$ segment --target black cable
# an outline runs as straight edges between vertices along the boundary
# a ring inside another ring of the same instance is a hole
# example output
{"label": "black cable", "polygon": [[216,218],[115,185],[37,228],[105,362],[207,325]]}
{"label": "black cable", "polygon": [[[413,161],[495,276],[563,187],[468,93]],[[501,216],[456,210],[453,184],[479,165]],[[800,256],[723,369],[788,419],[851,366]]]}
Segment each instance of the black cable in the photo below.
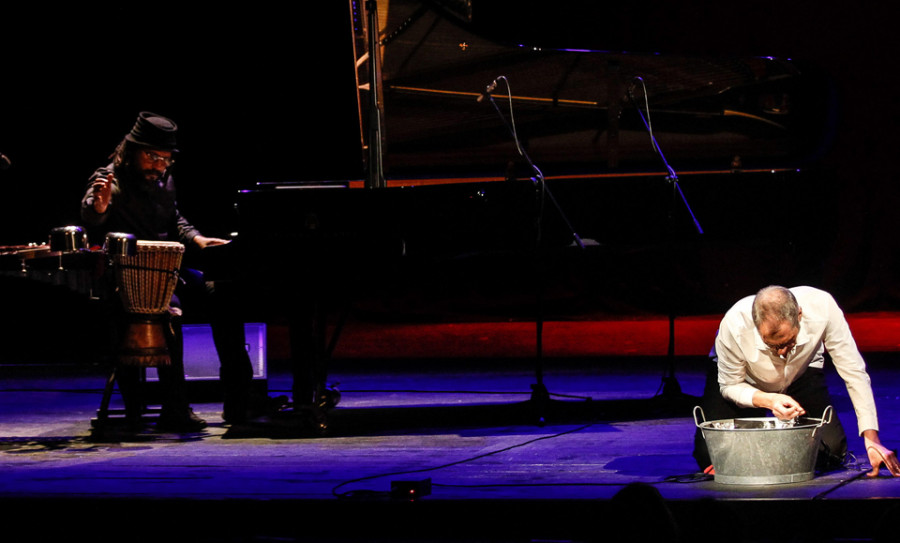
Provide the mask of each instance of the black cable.
{"label": "black cable", "polygon": [[340,499],[382,495],[386,493],[367,490],[338,493],[338,489],[347,485],[380,478],[429,472],[467,463],[529,445],[544,440],[553,439],[592,427],[594,422],[583,426],[551,435],[541,436],[524,442],[456,461],[432,467],[383,473],[349,480],[336,485],[332,490],[332,495]]}

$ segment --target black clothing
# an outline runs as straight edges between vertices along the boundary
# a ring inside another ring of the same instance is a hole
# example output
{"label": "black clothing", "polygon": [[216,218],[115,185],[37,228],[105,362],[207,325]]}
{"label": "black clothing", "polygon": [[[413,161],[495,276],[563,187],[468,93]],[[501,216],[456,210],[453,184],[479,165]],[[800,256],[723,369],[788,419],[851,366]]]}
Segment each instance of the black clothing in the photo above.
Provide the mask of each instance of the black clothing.
{"label": "black clothing", "polygon": [[[771,413],[766,409],[760,408],[742,408],[727,400],[720,393],[718,379],[718,366],[714,351],[711,354],[701,406],[706,420],[724,420],[736,418],[765,417]],[[832,405],[823,369],[810,367],[784,392],[798,401],[810,417],[819,418],[823,415],[827,406]],[[848,451],[846,434],[836,413],[833,413],[829,424],[824,425],[822,429],[822,440],[816,463],[816,470],[825,471],[841,468]],[[710,455],[701,431],[698,427],[695,431],[693,455],[699,467],[704,469],[711,465]]]}
{"label": "black clothing", "polygon": [[[81,216],[92,244],[103,244],[107,232],[131,233],[139,240],[164,241],[178,241],[185,245],[187,252],[199,249],[193,241],[200,232],[182,216],[177,205],[173,177],[167,172],[160,181],[150,183],[123,166],[115,169],[110,165],[96,171],[90,178],[85,196],[82,201]],[[220,287],[204,279],[201,271],[182,267],[171,307],[184,309],[185,317],[209,322],[220,362],[220,375],[225,394],[224,409],[226,413],[243,413],[247,406],[252,378],[252,364],[247,353],[243,321],[231,310],[232,306]],[[172,326],[167,328],[166,340],[172,362],[171,366],[158,368],[160,382],[166,390],[163,409],[170,405],[173,410],[187,408],[183,362],[183,350],[181,330],[182,318],[177,314],[172,316]],[[109,204],[105,213],[99,214],[94,209],[93,184],[100,179],[106,179],[109,173],[115,174]],[[120,380],[120,388],[129,389],[126,378]]]}
{"label": "black clothing", "polygon": [[[181,214],[177,207],[176,194],[173,177],[167,173],[161,181],[150,183],[132,174],[122,167],[114,170],[112,164],[97,170],[89,179],[87,191],[82,201],[81,216],[87,228],[90,242],[94,244],[102,244],[107,232],[121,232],[133,234],[140,240],[169,241],[178,241],[190,249],[194,237],[200,233]],[[100,179],[105,179],[110,172],[116,176],[112,184],[112,191],[110,205],[105,213],[99,214],[94,210],[93,183]]]}

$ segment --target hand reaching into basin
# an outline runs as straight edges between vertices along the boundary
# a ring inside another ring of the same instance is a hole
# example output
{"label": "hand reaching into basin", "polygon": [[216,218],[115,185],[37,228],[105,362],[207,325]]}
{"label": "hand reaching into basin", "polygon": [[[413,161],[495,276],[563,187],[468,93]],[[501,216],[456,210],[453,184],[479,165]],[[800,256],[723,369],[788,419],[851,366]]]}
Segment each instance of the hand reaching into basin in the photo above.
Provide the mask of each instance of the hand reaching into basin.
{"label": "hand reaching into basin", "polygon": [[772,393],[766,393],[758,390],[753,397],[753,402],[754,406],[768,409],[780,420],[790,420],[803,415],[806,413],[805,409],[795,400],[790,396],[784,394]]}

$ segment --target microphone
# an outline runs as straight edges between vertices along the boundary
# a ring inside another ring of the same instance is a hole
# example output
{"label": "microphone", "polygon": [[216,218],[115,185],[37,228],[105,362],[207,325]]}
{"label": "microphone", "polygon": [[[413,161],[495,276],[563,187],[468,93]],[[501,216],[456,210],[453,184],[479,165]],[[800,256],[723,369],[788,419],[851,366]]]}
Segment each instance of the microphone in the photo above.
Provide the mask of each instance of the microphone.
{"label": "microphone", "polygon": [[624,99],[633,101],[634,97],[634,91],[636,88],[639,81],[643,82],[642,78],[636,75],[631,81],[627,89]]}
{"label": "microphone", "polygon": [[494,79],[486,88],[484,92],[478,96],[477,101],[478,103],[482,102],[485,97],[491,95],[496,88],[498,84],[498,79]]}

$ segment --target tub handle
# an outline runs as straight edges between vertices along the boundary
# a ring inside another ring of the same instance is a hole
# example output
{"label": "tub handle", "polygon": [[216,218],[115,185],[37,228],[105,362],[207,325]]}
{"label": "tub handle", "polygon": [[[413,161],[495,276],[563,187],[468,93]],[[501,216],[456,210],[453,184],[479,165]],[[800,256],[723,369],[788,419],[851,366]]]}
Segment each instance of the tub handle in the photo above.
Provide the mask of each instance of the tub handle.
{"label": "tub handle", "polygon": [[824,409],[822,417],[819,426],[822,426],[826,424],[830,424],[832,419],[833,411],[833,407],[830,405]]}
{"label": "tub handle", "polygon": [[819,423],[813,430],[811,437],[815,437],[816,434],[823,425],[831,423],[833,412],[833,407],[830,405],[824,409],[822,417]]}
{"label": "tub handle", "polygon": [[700,420],[699,422],[697,416],[698,410],[703,423],[704,422],[706,422],[705,415],[700,405],[694,407],[693,412],[693,416],[695,421],[695,425],[699,428],[701,423]]}

